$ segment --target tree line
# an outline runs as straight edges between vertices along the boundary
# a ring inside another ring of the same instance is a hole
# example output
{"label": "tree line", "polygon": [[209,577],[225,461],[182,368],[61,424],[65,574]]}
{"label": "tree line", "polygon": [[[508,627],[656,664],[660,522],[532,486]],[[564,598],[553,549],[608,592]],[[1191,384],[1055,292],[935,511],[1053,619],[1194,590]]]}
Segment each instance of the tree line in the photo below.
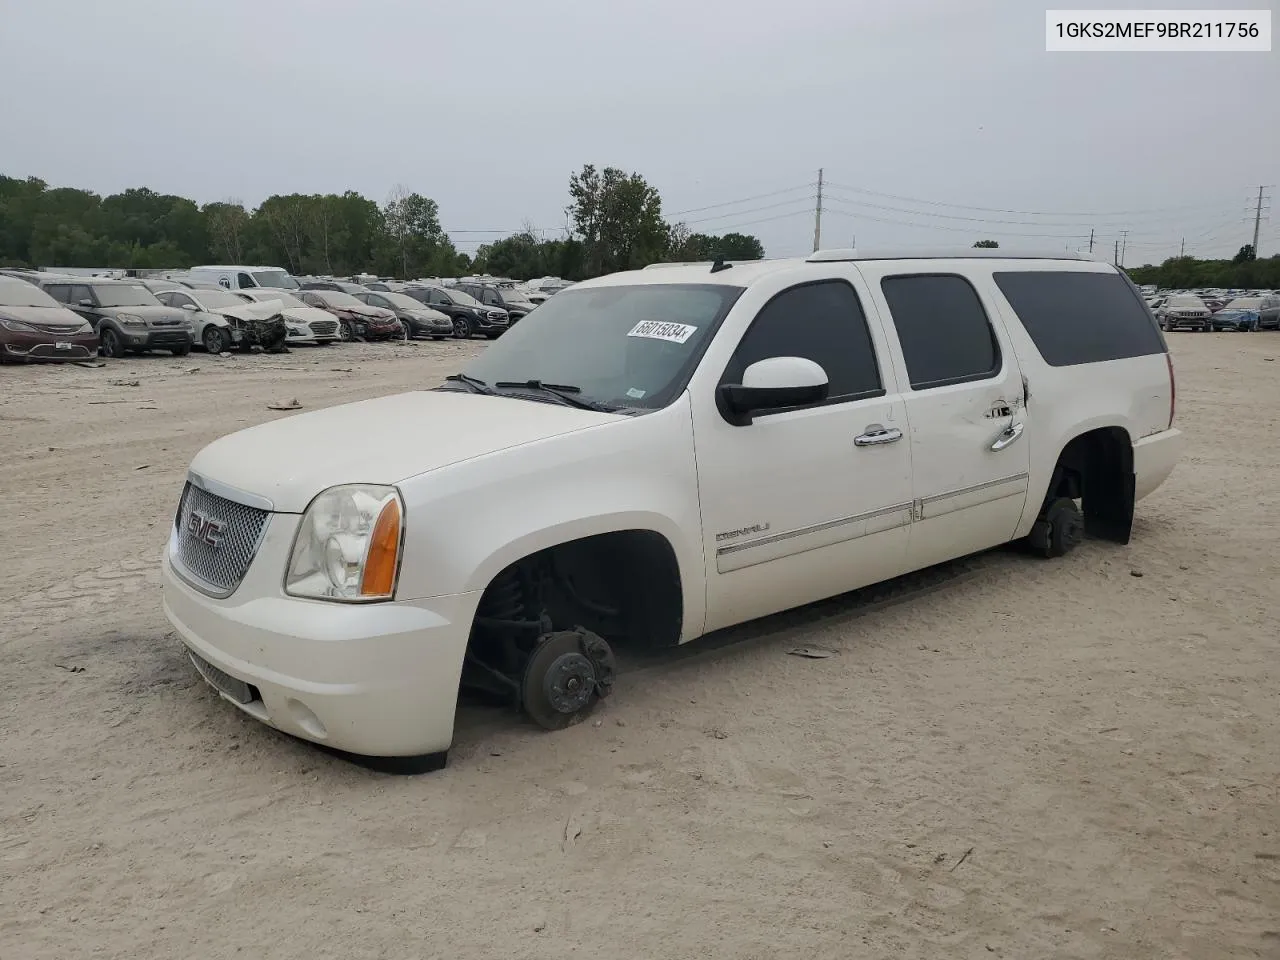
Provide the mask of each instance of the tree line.
{"label": "tree line", "polygon": [[568,225],[562,238],[540,238],[532,228],[480,247],[472,258],[460,252],[440,225],[438,204],[429,198],[397,185],[382,206],[358,193],[273,195],[251,210],[236,199],[199,205],[187,198],[138,187],[104,197],[78,188],[52,187],[41,179],[0,176],[0,266],[49,267],[183,268],[202,263],[258,263],[282,266],[294,274],[352,275],[361,271],[396,277],[446,276],[475,271],[521,279],[552,275],[578,280],[661,261],[762,258],[764,250],[757,238],[733,232],[720,236],[697,233],[663,218],[659,193],[638,174],[587,165],[569,178]]}
{"label": "tree line", "polygon": [[1280,254],[1258,260],[1252,244],[1245,244],[1232,259],[1202,260],[1188,256],[1169,258],[1159,265],[1148,265],[1125,269],[1131,279],[1137,284],[1155,284],[1164,289],[1222,288],[1235,289],[1280,289]]}

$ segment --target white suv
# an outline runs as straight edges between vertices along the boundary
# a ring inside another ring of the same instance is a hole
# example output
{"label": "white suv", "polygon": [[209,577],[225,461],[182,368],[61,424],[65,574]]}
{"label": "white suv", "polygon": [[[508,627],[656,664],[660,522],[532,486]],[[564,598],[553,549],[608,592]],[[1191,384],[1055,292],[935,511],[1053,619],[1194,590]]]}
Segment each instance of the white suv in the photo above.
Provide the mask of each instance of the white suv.
{"label": "white suv", "polygon": [[1174,372],[1162,335],[1132,284],[1111,265],[1084,257],[960,254],[874,256],[827,250],[807,259],[664,266],[588,280],[550,299],[441,388],[369,400],[276,420],[220,439],[197,454],[182,496],[164,563],[164,608],[203,677],[241,709],[291,734],[357,754],[442,760],[451,743],[459,684],[502,695],[549,729],[574,721],[614,684],[613,643],[667,645],[1021,538],[1046,557],[1064,554],[1086,534],[1127,543],[1136,502],[1166,480],[1179,456],[1182,435],[1173,426]]}

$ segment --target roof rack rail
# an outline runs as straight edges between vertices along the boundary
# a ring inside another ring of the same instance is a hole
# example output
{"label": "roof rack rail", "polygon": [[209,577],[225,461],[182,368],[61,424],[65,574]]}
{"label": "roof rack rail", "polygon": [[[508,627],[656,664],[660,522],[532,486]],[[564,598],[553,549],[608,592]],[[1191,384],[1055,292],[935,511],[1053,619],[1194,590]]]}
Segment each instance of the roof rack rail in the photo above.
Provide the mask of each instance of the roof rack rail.
{"label": "roof rack rail", "polygon": [[806,258],[807,262],[932,259],[1029,259],[1095,261],[1099,259],[1089,254],[1070,251],[1058,251],[967,247],[955,248],[942,247],[911,250],[894,249],[861,251],[854,248],[836,248],[819,250]]}

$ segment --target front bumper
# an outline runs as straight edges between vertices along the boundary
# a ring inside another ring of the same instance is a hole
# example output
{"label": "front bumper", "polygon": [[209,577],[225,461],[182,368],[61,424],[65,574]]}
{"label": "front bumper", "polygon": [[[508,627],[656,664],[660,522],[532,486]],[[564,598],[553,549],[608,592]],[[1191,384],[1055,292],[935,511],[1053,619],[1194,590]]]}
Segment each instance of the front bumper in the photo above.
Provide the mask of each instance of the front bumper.
{"label": "front bumper", "polygon": [[175,572],[167,552],[162,564],[163,610],[188,650],[221,673],[251,686],[252,698],[244,703],[210,679],[210,671],[200,671],[223,697],[256,719],[289,734],[347,752],[369,756],[414,756],[447,750],[451,743],[463,657],[479,592],[377,604],[342,604],[284,596],[280,582],[299,517],[290,514],[272,515],[264,541],[243,583],[227,600],[216,600],[196,591]]}
{"label": "front bumper", "polygon": [[97,356],[98,342],[97,334],[54,335],[41,332],[33,333],[18,331],[0,330],[0,358],[8,360],[42,362],[80,361]]}
{"label": "front bumper", "polygon": [[193,333],[190,327],[140,328],[120,326],[121,338],[126,346],[133,349],[149,350],[154,349],[168,350],[190,348],[193,343]]}

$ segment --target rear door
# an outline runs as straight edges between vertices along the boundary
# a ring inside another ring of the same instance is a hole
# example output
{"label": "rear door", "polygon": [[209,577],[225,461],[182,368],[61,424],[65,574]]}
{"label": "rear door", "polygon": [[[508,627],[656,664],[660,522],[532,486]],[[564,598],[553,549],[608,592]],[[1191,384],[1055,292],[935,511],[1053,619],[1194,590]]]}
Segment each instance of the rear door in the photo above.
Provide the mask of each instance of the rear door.
{"label": "rear door", "polygon": [[1024,386],[1013,349],[991,297],[991,280],[974,271],[921,272],[919,266],[869,262],[860,265],[885,322],[887,336],[898,342],[893,354],[909,421],[915,519],[908,548],[909,568],[918,569],[1011,540],[1021,518],[1029,484],[1030,441],[1025,436]]}

